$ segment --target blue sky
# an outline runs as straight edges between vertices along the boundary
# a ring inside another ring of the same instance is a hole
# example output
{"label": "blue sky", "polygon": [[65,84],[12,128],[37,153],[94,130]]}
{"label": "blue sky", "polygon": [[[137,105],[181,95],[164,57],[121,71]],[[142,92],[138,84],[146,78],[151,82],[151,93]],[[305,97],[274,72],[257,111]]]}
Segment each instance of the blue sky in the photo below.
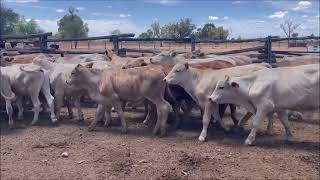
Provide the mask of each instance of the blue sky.
{"label": "blue sky", "polygon": [[301,37],[312,34],[319,35],[319,3],[317,0],[299,1],[292,0],[288,1],[280,0],[252,0],[248,1],[222,0],[207,0],[205,1],[187,0],[89,0],[65,1],[61,0],[0,0],[5,7],[11,8],[28,19],[35,19],[43,30],[56,33],[57,29],[57,21],[66,14],[69,6],[76,7],[79,11],[78,13],[89,26],[89,36],[108,35],[113,29],[120,29],[121,32],[128,33],[130,32],[138,34],[147,30],[152,22],[159,21],[162,25],[173,21],[177,21],[181,18],[187,17],[192,18],[193,23],[200,27],[209,22],[213,23],[217,26],[222,26],[231,31],[230,37],[237,37],[248,38],[263,37],[269,35],[276,35],[285,36],[279,26],[287,19],[291,19],[301,24],[297,31]]}

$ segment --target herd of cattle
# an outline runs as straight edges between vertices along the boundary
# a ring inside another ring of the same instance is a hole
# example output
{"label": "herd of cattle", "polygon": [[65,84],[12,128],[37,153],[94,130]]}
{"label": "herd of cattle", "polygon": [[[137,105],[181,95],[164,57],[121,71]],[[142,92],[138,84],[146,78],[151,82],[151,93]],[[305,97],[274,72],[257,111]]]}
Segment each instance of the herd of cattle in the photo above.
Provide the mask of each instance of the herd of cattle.
{"label": "herd of cattle", "polygon": [[[111,123],[111,108],[116,111],[121,122],[123,132],[128,131],[123,111],[127,103],[131,103],[131,107],[137,104],[143,104],[145,108],[145,118],[143,123],[147,124],[152,119],[156,119],[156,124],[152,133],[156,134],[165,135],[168,115],[172,107],[175,114],[174,126],[178,127],[181,123],[181,110],[187,115],[193,107],[198,107],[203,117],[203,128],[199,137],[199,141],[205,141],[209,124],[212,120],[218,122],[225,131],[229,131],[222,119],[226,108],[229,107],[234,124],[243,127],[246,121],[252,117],[253,126],[245,144],[250,146],[255,139],[257,129],[263,119],[268,118],[268,132],[272,132],[273,120],[273,113],[277,114],[286,131],[287,139],[292,142],[293,138],[288,119],[288,115],[301,115],[300,111],[319,110],[320,93],[319,55],[310,55],[286,58],[278,62],[276,67],[263,63],[253,63],[252,59],[245,55],[231,56],[209,56],[199,53],[178,54],[172,51],[161,53],[151,57],[132,58],[128,57],[119,57],[110,50],[106,50],[105,54],[79,55],[67,58],[62,53],[60,57],[55,57],[44,54],[21,55],[13,57],[6,56],[6,52],[1,52],[0,70],[1,80],[0,89],[2,97],[5,101],[9,122],[9,128],[14,126],[12,105],[14,101],[18,109],[18,120],[23,119],[24,103],[24,98],[28,97],[32,101],[34,114],[32,125],[37,123],[42,101],[47,105],[45,109],[49,111],[52,123],[57,123],[60,118],[60,110],[63,105],[67,106],[69,117],[73,118],[72,101],[77,110],[77,120],[84,120],[80,102],[82,97],[89,98],[97,104],[96,116],[89,127],[90,131],[94,130],[98,121],[103,121],[106,127]],[[247,109],[247,113],[239,122],[235,115],[237,106],[241,106]]]}

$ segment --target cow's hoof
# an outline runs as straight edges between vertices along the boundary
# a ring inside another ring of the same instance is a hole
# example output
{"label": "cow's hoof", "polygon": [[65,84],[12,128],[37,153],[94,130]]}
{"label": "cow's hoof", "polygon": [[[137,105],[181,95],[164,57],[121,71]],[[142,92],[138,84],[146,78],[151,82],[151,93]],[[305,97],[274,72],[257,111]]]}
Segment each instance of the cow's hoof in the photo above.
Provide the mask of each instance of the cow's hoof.
{"label": "cow's hoof", "polygon": [[32,121],[31,124],[31,126],[33,126],[38,122],[36,121]]}
{"label": "cow's hoof", "polygon": [[58,123],[58,119],[56,118],[52,118],[51,120],[53,124],[54,124]]}
{"label": "cow's hoof", "polygon": [[198,141],[202,143],[205,142],[206,138],[201,136],[199,136],[198,140],[200,140]]}
{"label": "cow's hoof", "polygon": [[95,127],[93,126],[89,126],[88,129],[89,132],[94,131],[95,131]]}
{"label": "cow's hoof", "polygon": [[286,140],[286,144],[289,144],[290,145],[294,143],[294,141],[293,137],[288,137]]}
{"label": "cow's hoof", "polygon": [[252,141],[251,141],[247,139],[246,138],[244,145],[247,146],[253,146],[253,145]]}
{"label": "cow's hoof", "polygon": [[166,135],[166,131],[161,131],[159,138],[160,137],[165,137]]}
{"label": "cow's hoof", "polygon": [[159,130],[154,129],[153,131],[153,135],[157,135],[158,131]]}
{"label": "cow's hoof", "polygon": [[128,128],[126,126],[125,128],[121,128],[121,132],[122,134],[126,134],[128,132]]}
{"label": "cow's hoof", "polygon": [[11,130],[15,128],[13,124],[10,125],[9,123],[8,130]]}
{"label": "cow's hoof", "polygon": [[69,119],[73,119],[74,115],[73,117],[73,114],[70,115],[69,113],[68,117]]}

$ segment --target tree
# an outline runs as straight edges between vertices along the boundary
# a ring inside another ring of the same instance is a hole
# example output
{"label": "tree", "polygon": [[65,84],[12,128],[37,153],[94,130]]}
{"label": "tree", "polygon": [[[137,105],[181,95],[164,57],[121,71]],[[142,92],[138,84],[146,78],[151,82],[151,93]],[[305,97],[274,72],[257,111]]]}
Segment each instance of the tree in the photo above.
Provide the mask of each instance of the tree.
{"label": "tree", "polygon": [[121,34],[121,31],[118,29],[114,29],[116,30],[113,30],[109,33],[112,35],[117,35]]}
{"label": "tree", "polygon": [[222,40],[226,40],[229,35],[229,31],[224,29],[223,28],[222,26],[217,28],[214,24],[210,23],[206,23],[202,28],[198,28],[196,32],[195,33],[196,38],[201,39],[207,39]]}
{"label": "tree", "polygon": [[14,34],[21,35],[26,35],[39,33],[43,33],[44,31],[40,29],[40,28],[36,22],[35,20],[26,21],[23,19],[19,21],[16,25],[14,29]]}
{"label": "tree", "polygon": [[161,38],[161,27],[159,23],[160,22],[153,22],[155,23],[151,24],[151,29],[153,37],[157,38]]}
{"label": "tree", "polygon": [[[291,38],[293,33],[294,33],[294,32],[300,25],[301,24],[297,24],[292,21],[292,20],[289,19],[287,20],[282,24],[280,26],[281,30],[282,29],[285,34],[287,38]],[[289,46],[290,40],[288,40],[288,48]]]}
{"label": "tree", "polygon": [[19,14],[15,13],[12,9],[10,9],[0,6],[0,33],[5,35],[12,34],[14,33],[15,25],[19,22],[20,18]]}
{"label": "tree", "polygon": [[71,7],[69,9],[69,14],[65,15],[58,21],[58,25],[59,27],[57,36],[61,38],[68,38],[87,37],[88,35],[88,33],[89,29],[87,24],[83,22],[83,20],[76,14],[75,13],[77,12],[75,8]]}
{"label": "tree", "polygon": [[153,38],[153,34],[152,30],[148,29],[147,32],[142,33],[137,37],[142,38]]}

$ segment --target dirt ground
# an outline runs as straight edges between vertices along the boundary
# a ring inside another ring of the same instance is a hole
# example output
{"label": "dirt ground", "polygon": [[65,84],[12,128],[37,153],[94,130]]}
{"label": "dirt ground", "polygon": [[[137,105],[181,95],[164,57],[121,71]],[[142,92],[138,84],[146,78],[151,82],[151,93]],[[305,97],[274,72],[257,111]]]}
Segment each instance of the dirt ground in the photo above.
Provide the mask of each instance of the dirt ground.
{"label": "dirt ground", "polygon": [[[25,179],[50,179],[55,180],[84,179],[88,180],[95,179],[217,179],[319,179],[320,163],[320,129],[319,119],[311,120],[299,120],[291,121],[295,141],[292,145],[285,142],[285,132],[279,120],[275,120],[274,131],[272,136],[266,134],[266,121],[262,126],[257,136],[255,146],[247,147],[242,144],[249,132],[250,126],[249,122],[244,131],[233,130],[227,134],[215,126],[210,126],[208,141],[200,144],[197,139],[202,127],[200,115],[196,110],[190,118],[185,120],[181,130],[174,130],[169,127],[169,132],[166,137],[160,138],[152,135],[152,126],[148,127],[142,124],[144,114],[142,109],[133,110],[127,108],[126,114],[129,130],[127,134],[121,133],[119,120],[114,112],[112,125],[108,128],[98,127],[95,132],[87,132],[87,125],[93,120],[95,109],[88,107],[83,109],[85,116],[85,122],[83,123],[68,119],[67,112],[63,110],[63,120],[56,126],[51,125],[48,113],[42,113],[38,125],[32,127],[28,125],[33,115],[31,111],[25,112],[25,120],[21,122],[16,121],[18,128],[13,130],[7,131],[7,117],[4,111],[0,113],[1,136],[1,180],[12,179],[16,180]],[[227,115],[224,119],[230,127],[233,121]],[[62,152],[69,152],[69,157],[62,157]],[[168,120],[172,120],[174,116],[171,113]],[[238,114],[239,119],[243,114]]]}

